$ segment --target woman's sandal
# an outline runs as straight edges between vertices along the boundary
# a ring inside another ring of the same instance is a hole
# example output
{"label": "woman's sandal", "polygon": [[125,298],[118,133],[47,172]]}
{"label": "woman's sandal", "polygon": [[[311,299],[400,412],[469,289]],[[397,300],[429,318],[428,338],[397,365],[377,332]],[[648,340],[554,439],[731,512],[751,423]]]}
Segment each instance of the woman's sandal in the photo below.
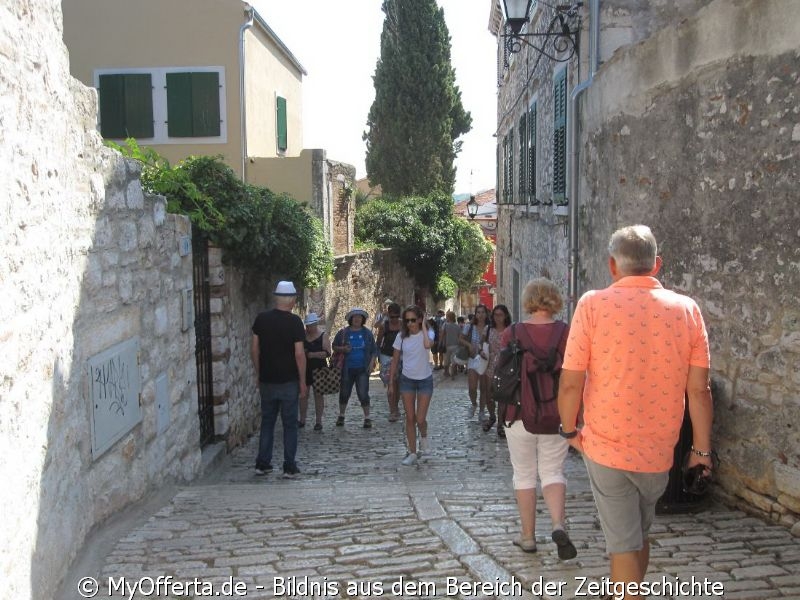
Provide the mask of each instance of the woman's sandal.
{"label": "woman's sandal", "polygon": [[496,418],[493,414],[488,418],[490,419],[485,420],[482,427],[484,432],[486,432],[490,431],[496,422]]}
{"label": "woman's sandal", "polygon": [[518,547],[522,550],[527,553],[533,553],[537,552],[537,548],[535,539],[530,539],[516,538],[512,540],[513,544]]}

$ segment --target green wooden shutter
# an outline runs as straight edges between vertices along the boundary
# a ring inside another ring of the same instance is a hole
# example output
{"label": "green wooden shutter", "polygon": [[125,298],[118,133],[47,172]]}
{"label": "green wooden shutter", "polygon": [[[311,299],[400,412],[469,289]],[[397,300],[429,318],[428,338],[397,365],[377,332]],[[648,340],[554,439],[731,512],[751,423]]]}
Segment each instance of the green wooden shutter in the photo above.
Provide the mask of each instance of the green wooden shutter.
{"label": "green wooden shutter", "polygon": [[508,172],[509,152],[509,138],[507,134],[503,140],[503,195],[505,204],[510,204],[511,200],[509,192],[509,179]]}
{"label": "green wooden shutter", "polygon": [[221,136],[219,90],[219,72],[184,72],[182,73],[167,73],[168,137],[212,137]]}
{"label": "green wooden shutter", "polygon": [[501,145],[499,142],[496,146],[496,171],[495,175],[496,179],[496,183],[495,187],[496,193],[496,199],[498,204],[503,204],[504,200],[502,192],[500,185],[500,174],[501,156],[502,158],[501,149]]}
{"label": "green wooden shutter", "polygon": [[127,132],[127,137],[140,138],[154,138],[153,99],[152,79],[150,74],[127,74],[124,76],[125,88],[125,124]]}
{"label": "green wooden shutter", "polygon": [[554,84],[554,108],[553,169],[553,200],[560,205],[566,202],[566,105],[567,101],[566,68],[557,75]]}
{"label": "green wooden shutter", "polygon": [[153,138],[153,113],[152,84],[151,74],[110,74],[99,76],[99,87],[98,91],[99,101],[101,136],[111,139],[121,139],[129,137],[140,138]]}
{"label": "green wooden shutter", "polygon": [[191,76],[192,124],[192,137],[205,137],[220,136],[219,76],[218,72],[193,72]]}
{"label": "green wooden shutter", "polygon": [[100,124],[101,135],[105,138],[114,139],[120,139],[125,138],[125,94],[124,75],[100,75],[98,92],[99,100]]}
{"label": "green wooden shutter", "polygon": [[519,148],[518,165],[519,163],[518,190],[518,204],[525,204],[527,201],[527,166],[527,144],[529,140],[527,126],[527,113],[523,113],[519,120],[518,130]]}
{"label": "green wooden shutter", "polygon": [[279,96],[276,99],[276,117],[277,139],[277,147],[279,151],[284,151],[288,148],[287,129],[287,112],[286,99]]}
{"label": "green wooden shutter", "polygon": [[536,191],[536,185],[537,181],[536,172],[536,126],[537,106],[534,102],[530,108],[528,116],[529,133],[528,156],[528,183],[529,203],[535,205],[539,203]]}
{"label": "green wooden shutter", "polygon": [[167,73],[166,77],[167,89],[167,128],[169,137],[189,137],[193,136],[192,101],[192,73]]}
{"label": "green wooden shutter", "polygon": [[507,163],[508,173],[508,182],[509,202],[513,204],[514,202],[514,130],[513,127],[509,130],[508,139],[508,159]]}

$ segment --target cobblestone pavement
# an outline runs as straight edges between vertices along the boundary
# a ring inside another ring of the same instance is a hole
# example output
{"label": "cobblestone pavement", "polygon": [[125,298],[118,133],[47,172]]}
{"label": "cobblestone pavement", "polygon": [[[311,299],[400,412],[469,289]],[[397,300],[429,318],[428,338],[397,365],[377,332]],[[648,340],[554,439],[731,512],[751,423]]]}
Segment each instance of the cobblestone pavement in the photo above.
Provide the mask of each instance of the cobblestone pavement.
{"label": "cobblestone pavement", "polygon": [[[389,423],[385,395],[378,379],[371,380],[373,429],[363,429],[361,409],[356,401],[350,402],[345,427],[334,427],[337,410],[335,397],[328,397],[323,432],[313,432],[313,401],[308,426],[301,431],[297,462],[303,474],[296,480],[283,479],[280,470],[260,478],[253,474],[257,437],[225,459],[224,464],[195,485],[181,488],[167,504],[122,536],[96,567],[102,599],[123,580],[131,586],[144,576],[139,591],[116,591],[112,597],[202,597],[213,594],[253,598],[509,598],[597,598],[583,581],[598,583],[609,572],[603,542],[583,464],[577,455],[568,456],[568,529],[578,549],[577,559],[558,561],[543,504],[538,507],[536,554],[524,554],[510,542],[519,529],[506,445],[494,432],[484,434],[476,418],[470,418],[465,376],[443,381],[438,371],[430,416],[431,457],[412,468],[399,465],[405,454],[402,423]],[[652,535],[650,582],[715,582],[724,589],[722,597],[747,599],[800,598],[800,546],[787,530],[720,506],[713,506],[698,514],[657,516]],[[709,587],[704,592],[652,594],[651,598],[718,598]],[[273,463],[280,467],[282,454],[279,425]],[[175,577],[170,584],[155,577]]]}

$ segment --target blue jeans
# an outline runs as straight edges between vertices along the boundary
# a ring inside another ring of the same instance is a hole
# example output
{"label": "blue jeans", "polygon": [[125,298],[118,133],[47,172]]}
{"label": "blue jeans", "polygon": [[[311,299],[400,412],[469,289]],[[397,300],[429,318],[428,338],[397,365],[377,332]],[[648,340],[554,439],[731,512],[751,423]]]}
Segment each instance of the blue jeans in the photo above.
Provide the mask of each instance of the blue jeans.
{"label": "blue jeans", "polygon": [[401,374],[400,377],[399,389],[400,393],[412,393],[422,395],[432,396],[433,392],[433,377],[429,375],[426,379],[418,380],[413,379]]}
{"label": "blue jeans", "polygon": [[259,449],[255,468],[264,468],[271,464],[274,441],[274,429],[279,412],[282,420],[284,456],[283,468],[294,467],[298,441],[299,382],[295,381],[289,383],[277,384],[271,384],[260,383],[259,387],[261,398],[261,423]]}
{"label": "blue jeans", "polygon": [[349,400],[353,386],[355,383],[357,396],[362,407],[367,407],[370,405],[369,388],[369,374],[365,368],[347,368],[343,370],[340,391],[339,402],[340,406],[346,406]]}

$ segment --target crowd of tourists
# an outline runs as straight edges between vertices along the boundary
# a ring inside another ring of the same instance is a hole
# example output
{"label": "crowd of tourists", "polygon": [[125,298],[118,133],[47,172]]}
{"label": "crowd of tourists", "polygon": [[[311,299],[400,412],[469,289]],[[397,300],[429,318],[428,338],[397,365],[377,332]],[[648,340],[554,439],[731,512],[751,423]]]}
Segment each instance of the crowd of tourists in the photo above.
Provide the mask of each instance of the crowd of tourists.
{"label": "crowd of tourists", "polygon": [[366,309],[355,307],[346,313],[346,324],[331,337],[319,328],[320,317],[310,312],[303,321],[292,313],[297,293],[292,282],[280,281],[275,290],[275,309],[259,314],[253,326],[252,355],[260,386],[262,419],[256,474],[271,472],[273,430],[279,413],[283,422],[284,476],[293,477],[300,473],[295,461],[298,430],[306,425],[309,389],[314,391],[315,431],[323,431],[324,394],[337,394],[340,404],[335,426],[343,426],[353,386],[363,413],[363,428],[371,428],[369,385],[376,366],[387,393],[390,422],[404,421],[407,448],[400,464],[413,467],[430,452],[427,415],[434,391],[433,370],[451,379],[466,372],[470,416],[507,441],[520,522],[520,534],[512,542],[524,552],[536,552],[537,485],[547,508],[552,540],[562,561],[577,557],[577,549],[567,532],[565,460],[571,447],[583,456],[610,558],[611,581],[634,584],[644,581],[649,559],[648,533],[654,517],[656,501],[664,494],[686,407],[693,427],[692,447],[684,459],[684,470],[696,480],[711,478],[714,455],[711,448],[712,402],[709,381],[709,343],[699,306],[688,297],[664,289],[656,278],[662,264],[651,229],[635,224],[612,234],[607,252],[611,286],[585,293],[576,304],[569,324],[557,318],[565,304],[557,286],[545,277],[530,280],[517,300],[523,319],[515,324],[506,305],[477,306],[472,314],[458,318],[452,310],[427,317],[417,305],[402,307],[388,299],[370,328]]}

